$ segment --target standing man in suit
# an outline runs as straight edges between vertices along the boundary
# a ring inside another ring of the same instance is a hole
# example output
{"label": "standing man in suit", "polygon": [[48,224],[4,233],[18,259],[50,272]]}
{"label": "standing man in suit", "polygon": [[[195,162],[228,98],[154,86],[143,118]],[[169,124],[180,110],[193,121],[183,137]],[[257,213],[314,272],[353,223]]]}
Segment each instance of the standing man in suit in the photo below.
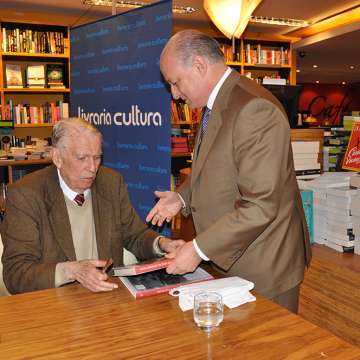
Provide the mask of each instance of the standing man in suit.
{"label": "standing man in suit", "polygon": [[182,99],[191,107],[207,107],[196,141],[191,175],[177,192],[154,192],[160,199],[145,219],[159,225],[169,220],[182,209],[184,215],[192,214],[197,235],[195,239],[178,249],[171,255],[175,259],[167,269],[169,273],[180,274],[194,270],[202,260],[210,260],[217,269],[230,276],[236,275],[255,282],[255,290],[295,313],[298,307],[299,286],[303,279],[305,266],[310,262],[310,247],[306,223],[294,170],[288,120],[282,106],[273,95],[264,88],[227,67],[221,50],[215,40],[197,31],[185,30],[174,35],[165,46],[160,59],[160,69],[171,90],[174,99]]}
{"label": "standing man in suit", "polygon": [[102,135],[97,129],[83,119],[75,118],[58,122],[54,127],[52,141],[52,158],[54,165],[28,175],[8,188],[5,219],[2,227],[4,279],[7,288],[12,294],[60,286],[67,283],[76,281],[93,292],[110,291],[117,288],[116,284],[108,281],[108,275],[100,269],[106,265],[106,259],[112,258],[115,266],[123,265],[123,248],[127,249],[140,259],[152,258],[174,250],[185,242],[181,240],[172,241],[155,233],[142,222],[129,200],[127,189],[122,176],[118,173],[100,165],[102,156]]}

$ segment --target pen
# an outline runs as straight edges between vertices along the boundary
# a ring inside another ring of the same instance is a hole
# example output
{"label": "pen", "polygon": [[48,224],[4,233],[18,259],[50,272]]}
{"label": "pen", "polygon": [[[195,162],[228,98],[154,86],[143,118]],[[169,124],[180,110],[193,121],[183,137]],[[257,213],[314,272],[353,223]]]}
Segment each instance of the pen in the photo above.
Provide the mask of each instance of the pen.
{"label": "pen", "polygon": [[104,273],[106,273],[109,268],[113,263],[113,261],[110,257],[106,262],[106,263],[103,268],[102,271]]}

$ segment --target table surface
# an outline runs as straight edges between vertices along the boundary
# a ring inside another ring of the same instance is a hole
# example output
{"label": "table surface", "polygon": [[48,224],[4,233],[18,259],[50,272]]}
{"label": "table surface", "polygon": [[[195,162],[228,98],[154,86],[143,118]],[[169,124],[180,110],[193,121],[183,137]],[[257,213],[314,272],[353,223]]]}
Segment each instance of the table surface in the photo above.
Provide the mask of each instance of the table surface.
{"label": "table surface", "polygon": [[95,358],[114,359],[277,359],[360,359],[360,349],[351,345],[282,308],[259,295],[256,302],[246,304],[234,309],[225,309],[224,322],[209,335],[197,328],[192,319],[192,311],[182,312],[178,305],[178,299],[166,294],[135,300],[121,284],[117,290],[106,293],[91,293],[79,285],[70,285],[65,287],[0,298],[0,359],[91,359]]}

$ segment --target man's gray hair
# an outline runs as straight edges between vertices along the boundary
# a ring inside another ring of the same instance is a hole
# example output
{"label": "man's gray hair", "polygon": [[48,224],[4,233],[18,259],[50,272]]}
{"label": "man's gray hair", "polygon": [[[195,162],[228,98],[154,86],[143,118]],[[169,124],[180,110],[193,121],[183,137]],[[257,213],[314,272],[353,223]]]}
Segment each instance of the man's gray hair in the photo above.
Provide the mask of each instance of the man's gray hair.
{"label": "man's gray hair", "polygon": [[[190,29],[192,30],[184,30],[177,33],[172,37],[168,43],[169,46],[174,48],[176,52],[176,55],[184,65],[191,65],[193,57],[197,55],[205,58],[210,64],[219,63],[219,62],[224,63],[224,55],[220,47],[218,42],[213,38],[199,31]],[[164,50],[165,52],[167,45]]]}
{"label": "man's gray hair", "polygon": [[64,119],[59,121],[54,125],[52,135],[52,146],[58,148],[63,147],[65,142],[69,139],[73,137],[77,138],[84,133],[90,133],[96,136],[98,136],[102,139],[102,135],[100,131],[95,127],[91,124],[82,118],[73,117],[73,118]]}

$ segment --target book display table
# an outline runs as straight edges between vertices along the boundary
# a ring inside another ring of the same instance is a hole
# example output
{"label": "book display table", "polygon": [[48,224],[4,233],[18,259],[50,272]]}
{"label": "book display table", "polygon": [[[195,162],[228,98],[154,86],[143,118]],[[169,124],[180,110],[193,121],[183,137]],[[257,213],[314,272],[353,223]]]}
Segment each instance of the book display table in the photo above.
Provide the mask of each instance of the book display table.
{"label": "book display table", "polygon": [[189,359],[277,359],[360,359],[360,349],[262,297],[256,294],[257,300],[230,310],[225,307],[223,323],[209,335],[198,328],[193,320],[192,311],[182,312],[178,305],[178,298],[165,294],[137,300],[119,283],[119,288],[111,292],[92,293],[79,285],[71,285],[59,288],[0,298],[0,353],[2,359],[100,359]]}

